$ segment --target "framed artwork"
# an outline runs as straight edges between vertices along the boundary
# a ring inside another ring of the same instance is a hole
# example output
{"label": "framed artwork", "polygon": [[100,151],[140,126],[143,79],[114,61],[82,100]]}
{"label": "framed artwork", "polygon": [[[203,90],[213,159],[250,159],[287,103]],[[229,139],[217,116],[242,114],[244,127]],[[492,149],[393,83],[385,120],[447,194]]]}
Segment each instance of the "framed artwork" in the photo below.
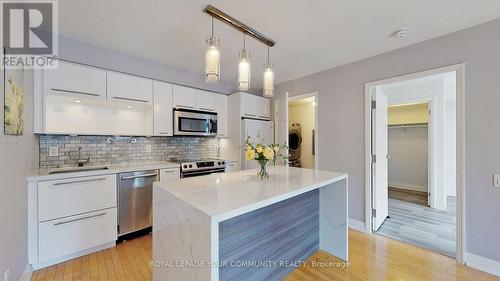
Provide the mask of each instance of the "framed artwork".
{"label": "framed artwork", "polygon": [[[23,89],[24,81],[24,69],[12,69],[4,68],[4,135],[23,135],[24,131],[24,93]],[[5,55],[5,48],[4,53]]]}

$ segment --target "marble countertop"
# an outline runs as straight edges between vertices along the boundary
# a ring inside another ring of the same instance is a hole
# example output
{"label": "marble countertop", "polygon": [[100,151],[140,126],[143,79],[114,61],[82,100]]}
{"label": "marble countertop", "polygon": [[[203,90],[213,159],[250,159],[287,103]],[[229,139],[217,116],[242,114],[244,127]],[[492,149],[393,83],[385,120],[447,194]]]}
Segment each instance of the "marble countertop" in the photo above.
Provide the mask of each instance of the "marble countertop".
{"label": "marble countertop", "polygon": [[76,167],[55,169],[42,169],[33,171],[27,178],[27,182],[54,180],[78,177],[91,176],[113,174],[145,170],[157,169],[180,168],[179,164],[172,162],[163,161],[159,162],[134,163],[120,164],[109,165],[89,166],[85,166],[84,169],[91,168],[105,167],[109,168],[105,170],[83,171],[78,171],[65,173],[49,174],[54,171],[70,169],[77,169]]}
{"label": "marble countertop", "polygon": [[280,166],[270,167],[271,178],[258,181],[256,177],[256,170],[245,170],[228,173],[222,173],[184,179],[167,183],[156,182],[154,186],[162,188],[165,192],[158,192],[153,196],[156,203],[167,199],[172,195],[180,199],[209,216],[218,220],[224,220],[301,194],[341,180],[347,179],[347,174],[335,172],[298,168]]}

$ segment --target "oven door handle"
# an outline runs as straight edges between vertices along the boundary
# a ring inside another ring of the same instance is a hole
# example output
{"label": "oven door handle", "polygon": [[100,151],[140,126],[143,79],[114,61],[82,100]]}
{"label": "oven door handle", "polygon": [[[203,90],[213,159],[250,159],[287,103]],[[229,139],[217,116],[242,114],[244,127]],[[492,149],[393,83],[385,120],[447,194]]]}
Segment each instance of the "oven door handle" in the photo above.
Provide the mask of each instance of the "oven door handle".
{"label": "oven door handle", "polygon": [[187,172],[181,173],[181,176],[184,177],[196,176],[203,175],[208,175],[216,173],[220,173],[225,172],[225,169],[223,168],[220,169],[207,171],[208,170],[203,171]]}

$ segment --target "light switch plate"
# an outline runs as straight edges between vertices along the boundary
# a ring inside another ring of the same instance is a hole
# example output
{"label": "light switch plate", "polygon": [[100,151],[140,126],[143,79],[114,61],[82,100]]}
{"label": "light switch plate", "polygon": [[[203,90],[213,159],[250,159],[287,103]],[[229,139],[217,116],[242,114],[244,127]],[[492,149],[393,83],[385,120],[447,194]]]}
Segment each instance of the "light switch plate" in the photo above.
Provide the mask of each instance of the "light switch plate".
{"label": "light switch plate", "polygon": [[49,156],[52,157],[57,157],[59,153],[58,148],[57,146],[53,146],[49,147]]}
{"label": "light switch plate", "polygon": [[500,174],[494,174],[493,180],[494,182],[493,184],[495,188],[500,188]]}

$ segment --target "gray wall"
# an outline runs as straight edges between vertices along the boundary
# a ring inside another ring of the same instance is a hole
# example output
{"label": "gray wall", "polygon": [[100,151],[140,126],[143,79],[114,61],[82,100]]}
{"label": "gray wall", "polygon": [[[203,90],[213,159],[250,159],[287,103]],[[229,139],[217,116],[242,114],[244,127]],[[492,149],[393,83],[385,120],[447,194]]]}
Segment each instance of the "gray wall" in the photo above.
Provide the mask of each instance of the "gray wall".
{"label": "gray wall", "polygon": [[500,244],[497,239],[500,235],[500,225],[497,220],[500,209],[500,189],[494,189],[492,183],[492,174],[500,171],[500,127],[497,122],[500,118],[500,88],[498,84],[500,73],[500,36],[496,36],[500,29],[500,19],[441,37],[335,68],[278,85],[277,90],[278,96],[288,91],[291,96],[314,90],[319,91],[318,107],[319,113],[319,169],[344,171],[349,173],[349,210],[351,218],[364,221],[364,83],[458,63],[466,62],[466,103],[465,107],[466,121],[466,234],[467,251],[488,258],[500,261]]}
{"label": "gray wall", "polygon": [[[11,280],[18,280],[24,269],[27,263],[27,189],[26,178],[32,169],[38,166],[38,151],[37,139],[33,134],[33,75],[30,70],[25,73],[24,87],[25,99],[24,132],[24,136],[4,136],[3,124],[0,128],[0,239],[0,279],[8,267],[11,271]],[[2,69],[0,83],[2,94],[1,98],[0,115],[3,121],[4,108],[3,104],[4,74]]]}

